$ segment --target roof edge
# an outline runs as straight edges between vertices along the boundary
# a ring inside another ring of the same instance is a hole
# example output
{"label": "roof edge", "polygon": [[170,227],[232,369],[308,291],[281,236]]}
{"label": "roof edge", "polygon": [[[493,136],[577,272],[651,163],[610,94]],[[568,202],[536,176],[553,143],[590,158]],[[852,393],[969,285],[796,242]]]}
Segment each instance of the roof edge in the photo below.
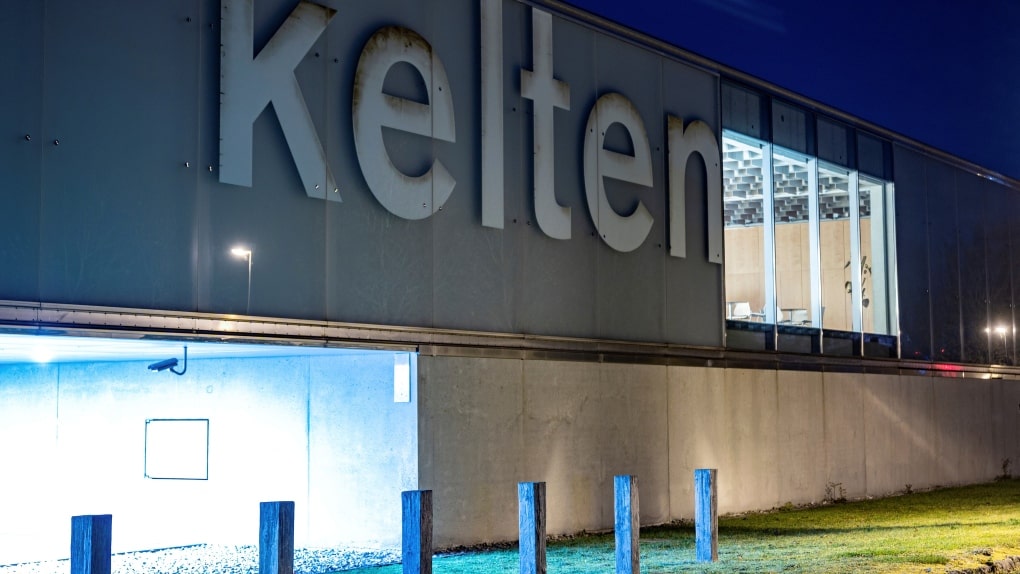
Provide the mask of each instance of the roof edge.
{"label": "roof edge", "polygon": [[1020,180],[990,169],[903,134],[876,124],[773,83],[652,36],[572,5],[562,0],[518,0],[525,4],[543,8],[569,20],[592,27],[619,39],[708,71],[726,79],[735,80],[748,86],[779,97],[873,134],[990,181],[1020,191]]}

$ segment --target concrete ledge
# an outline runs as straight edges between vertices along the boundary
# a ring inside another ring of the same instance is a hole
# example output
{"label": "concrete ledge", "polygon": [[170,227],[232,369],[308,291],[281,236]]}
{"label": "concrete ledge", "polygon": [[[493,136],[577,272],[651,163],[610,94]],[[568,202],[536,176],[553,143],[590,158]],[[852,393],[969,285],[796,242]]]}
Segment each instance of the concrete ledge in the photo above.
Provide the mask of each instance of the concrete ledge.
{"label": "concrete ledge", "polygon": [[157,336],[172,340],[275,344],[327,347],[352,347],[412,351],[431,356],[493,358],[706,367],[911,375],[963,378],[1020,380],[1020,366],[950,364],[910,360],[834,356],[687,346],[664,343],[647,343],[520,334],[481,332],[202,313],[12,301],[0,301],[0,332],[99,337],[132,337]]}

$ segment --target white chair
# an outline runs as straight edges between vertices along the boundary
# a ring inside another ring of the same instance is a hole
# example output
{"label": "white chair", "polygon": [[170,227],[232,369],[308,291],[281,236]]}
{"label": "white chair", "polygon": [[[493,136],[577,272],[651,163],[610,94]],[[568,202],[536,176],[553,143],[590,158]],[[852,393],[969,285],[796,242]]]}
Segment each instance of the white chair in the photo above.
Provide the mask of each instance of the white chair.
{"label": "white chair", "polygon": [[752,311],[749,302],[744,301],[733,302],[730,319],[739,320],[749,320],[752,315]]}

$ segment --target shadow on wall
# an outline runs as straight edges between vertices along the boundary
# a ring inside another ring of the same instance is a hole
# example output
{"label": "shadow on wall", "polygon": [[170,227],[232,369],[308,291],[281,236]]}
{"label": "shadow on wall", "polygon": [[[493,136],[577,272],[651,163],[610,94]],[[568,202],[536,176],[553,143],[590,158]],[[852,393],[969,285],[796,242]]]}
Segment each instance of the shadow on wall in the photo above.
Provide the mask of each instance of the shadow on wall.
{"label": "shadow on wall", "polygon": [[[395,355],[407,362],[407,353],[368,351],[334,356],[192,360],[185,377],[150,373],[142,361],[0,366],[0,455],[5,471],[0,474],[0,503],[8,518],[0,529],[0,564],[67,557],[71,515],[112,513],[116,524],[113,552],[203,543],[256,544],[260,500],[295,500],[297,546],[400,545],[400,491],[417,487],[417,414],[414,382],[410,402],[394,402]],[[150,419],[208,419],[208,480],[159,480],[146,477],[146,421]]]}

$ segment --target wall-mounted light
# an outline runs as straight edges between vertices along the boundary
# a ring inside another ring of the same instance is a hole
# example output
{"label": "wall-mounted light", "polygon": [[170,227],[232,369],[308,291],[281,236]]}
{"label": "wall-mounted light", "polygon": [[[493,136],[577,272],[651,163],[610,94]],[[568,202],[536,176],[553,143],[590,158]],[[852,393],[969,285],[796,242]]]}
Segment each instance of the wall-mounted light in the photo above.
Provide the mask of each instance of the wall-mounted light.
{"label": "wall-mounted light", "polygon": [[251,248],[243,246],[235,246],[229,251],[233,256],[247,260],[248,266],[247,302],[246,307],[246,315],[250,315],[251,290],[253,253]]}
{"label": "wall-mounted light", "polygon": [[1000,325],[993,328],[990,326],[985,328],[984,331],[987,334],[995,333],[1003,337],[1005,337],[1009,331],[1005,326]]}
{"label": "wall-mounted light", "polygon": [[54,351],[49,345],[44,342],[39,342],[29,348],[29,355],[32,361],[39,364],[46,364],[53,360],[54,356]]}
{"label": "wall-mounted light", "polygon": [[[996,325],[994,328],[990,325],[984,329],[985,333],[991,338],[993,332],[999,336],[1002,342],[1004,353],[1009,354],[1007,339],[1007,335],[1009,331],[1005,325]],[[1015,334],[1015,327],[1013,331]]]}
{"label": "wall-mounted light", "polygon": [[167,370],[177,375],[183,375],[187,369],[187,346],[183,346],[184,367],[179,371],[175,368],[179,363],[177,358],[172,358],[158,361],[148,365],[148,369],[156,372],[160,372]]}

